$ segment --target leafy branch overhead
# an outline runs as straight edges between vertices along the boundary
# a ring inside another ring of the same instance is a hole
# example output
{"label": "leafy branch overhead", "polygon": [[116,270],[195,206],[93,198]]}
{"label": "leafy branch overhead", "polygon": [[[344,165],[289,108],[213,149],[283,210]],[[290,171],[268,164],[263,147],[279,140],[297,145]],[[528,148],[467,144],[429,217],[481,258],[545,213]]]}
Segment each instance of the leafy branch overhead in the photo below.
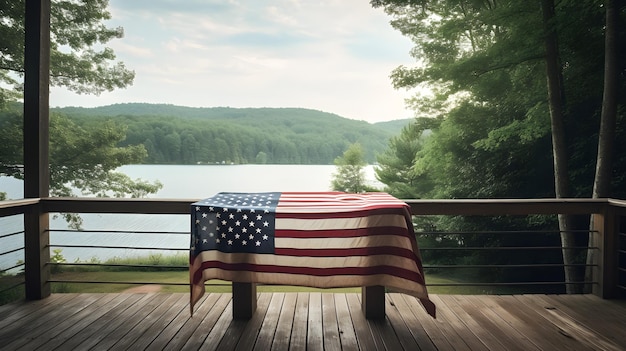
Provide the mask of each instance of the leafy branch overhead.
{"label": "leafy branch overhead", "polygon": [[[98,94],[131,85],[134,79],[135,73],[127,68],[123,62],[115,61],[116,57],[112,49],[105,46],[109,41],[123,37],[124,33],[122,27],[110,28],[103,23],[112,17],[108,9],[108,0],[73,1],[69,0],[51,0],[51,38],[50,67],[51,85],[64,87],[79,94]],[[0,0],[0,36],[2,40],[0,62],[0,106],[21,96],[21,81],[24,71],[24,0]]]}

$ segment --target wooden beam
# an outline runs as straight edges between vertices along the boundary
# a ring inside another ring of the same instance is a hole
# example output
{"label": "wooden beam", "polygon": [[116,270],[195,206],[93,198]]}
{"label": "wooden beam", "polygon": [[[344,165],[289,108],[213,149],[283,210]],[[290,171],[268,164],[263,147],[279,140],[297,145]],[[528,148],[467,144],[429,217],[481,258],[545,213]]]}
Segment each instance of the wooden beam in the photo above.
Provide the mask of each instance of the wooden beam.
{"label": "wooden beam", "polygon": [[364,314],[367,319],[384,319],[386,311],[385,310],[385,286],[368,286],[366,287],[362,287],[362,310]]}
{"label": "wooden beam", "polygon": [[233,319],[250,319],[257,308],[257,291],[255,283],[250,283],[232,282],[232,305]]}
{"label": "wooden beam", "polygon": [[[49,109],[50,31],[50,0],[26,0],[25,9],[24,112],[24,198],[41,198],[49,196]],[[25,246],[25,287],[27,299],[40,299],[50,295],[50,287],[48,282],[50,275],[48,264],[49,258],[49,217],[38,205],[35,211],[24,214]]]}

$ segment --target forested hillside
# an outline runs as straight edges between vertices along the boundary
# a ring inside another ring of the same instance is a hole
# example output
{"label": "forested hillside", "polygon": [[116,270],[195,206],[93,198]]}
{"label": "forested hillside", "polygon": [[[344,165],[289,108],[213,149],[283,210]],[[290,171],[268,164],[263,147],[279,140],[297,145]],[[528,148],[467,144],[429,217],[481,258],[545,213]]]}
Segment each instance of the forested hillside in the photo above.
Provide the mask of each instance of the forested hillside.
{"label": "forested hillside", "polygon": [[143,144],[148,152],[147,163],[193,164],[198,163],[227,163],[330,164],[353,143],[360,143],[365,151],[366,160],[372,164],[387,146],[389,138],[397,133],[411,120],[403,120],[383,123],[379,125],[344,118],[334,114],[314,110],[297,108],[197,108],[160,104],[135,104],[118,104],[94,108],[69,107],[52,109],[52,112],[67,116],[82,126],[88,128],[90,124],[100,123],[104,120],[127,126],[127,137],[121,146]]}

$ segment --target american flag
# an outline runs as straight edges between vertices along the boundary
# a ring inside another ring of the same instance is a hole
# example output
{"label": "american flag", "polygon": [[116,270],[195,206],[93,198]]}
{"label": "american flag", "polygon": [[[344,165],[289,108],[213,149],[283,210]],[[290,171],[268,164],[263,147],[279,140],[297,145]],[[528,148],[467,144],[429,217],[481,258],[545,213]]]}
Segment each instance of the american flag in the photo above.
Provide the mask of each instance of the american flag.
{"label": "american flag", "polygon": [[419,299],[429,314],[435,316],[435,306],[428,298],[421,261],[407,204],[385,193],[352,194],[337,192],[316,192],[312,193],[290,192],[268,192],[264,193],[221,193],[191,205],[191,227],[192,231],[190,255],[191,309],[204,293],[204,282],[212,278],[240,282],[306,286],[322,288],[351,287],[381,285],[391,289],[413,295]]}

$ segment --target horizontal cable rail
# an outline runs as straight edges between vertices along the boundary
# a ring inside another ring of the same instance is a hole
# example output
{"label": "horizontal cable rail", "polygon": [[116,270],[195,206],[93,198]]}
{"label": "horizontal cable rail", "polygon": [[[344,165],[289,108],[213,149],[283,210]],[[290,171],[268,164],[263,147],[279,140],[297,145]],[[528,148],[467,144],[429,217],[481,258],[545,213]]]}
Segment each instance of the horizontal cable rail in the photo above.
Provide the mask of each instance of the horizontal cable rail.
{"label": "horizontal cable rail", "polygon": [[0,235],[0,239],[7,238],[12,236],[21,235],[19,234],[24,234],[24,231],[19,231],[15,232],[6,234]]}
{"label": "horizontal cable rail", "polygon": [[[605,214],[609,209],[620,215],[626,215],[626,202],[620,200],[602,199],[481,199],[420,200],[404,200],[411,208],[411,213],[416,216],[475,216],[538,215],[574,214],[586,216],[593,214]],[[43,199],[31,199],[16,204],[17,210],[8,205],[0,206],[0,216],[18,214],[35,207],[43,212],[55,213],[136,214],[188,215],[190,209],[189,205],[199,199],[124,199],[82,198],[47,198]],[[459,257],[458,264],[438,263],[429,265],[427,259],[424,259],[424,268],[428,270],[470,269],[475,270],[530,269],[561,269],[565,267],[587,267],[598,268],[597,264],[574,263],[570,264],[533,262],[508,264],[504,262],[494,262],[494,264],[463,264],[464,254]],[[447,249],[453,259],[456,252],[486,252],[500,250],[503,256],[527,250],[538,252],[548,252],[548,250],[586,250],[601,251],[598,247],[573,246],[567,247],[546,245],[534,246],[508,246],[428,247],[420,245],[420,251],[430,255],[443,255]],[[528,281],[471,281],[432,283],[428,286],[507,286],[589,284],[598,284],[598,281],[580,281],[574,282],[552,281],[537,281],[528,278]],[[49,262],[50,268],[80,268],[99,267],[139,269],[185,269],[185,265],[162,265],[127,263]],[[452,231],[446,233],[419,231],[415,234],[421,236],[437,236],[498,235],[502,236],[517,235],[556,235],[561,233],[557,230],[489,230],[472,232]],[[136,245],[79,245],[55,243],[51,242],[48,248],[154,250],[181,251],[188,251],[188,247],[180,248],[151,247]],[[79,232],[88,233],[136,234],[158,237],[164,235],[189,235],[189,231],[111,230],[106,231],[87,229]],[[188,283],[137,281],[132,284],[187,285]],[[53,277],[48,282],[55,283],[65,283],[83,282],[83,280],[73,281]],[[121,284],[131,284],[123,281],[112,281],[93,282],[84,279],[84,283]],[[49,232],[70,232],[73,230],[55,229]],[[624,254],[625,250],[616,248],[617,254]],[[624,267],[619,267],[619,272],[624,272]],[[575,233],[590,233],[582,230]],[[620,287],[624,286],[623,282],[617,283]]]}

